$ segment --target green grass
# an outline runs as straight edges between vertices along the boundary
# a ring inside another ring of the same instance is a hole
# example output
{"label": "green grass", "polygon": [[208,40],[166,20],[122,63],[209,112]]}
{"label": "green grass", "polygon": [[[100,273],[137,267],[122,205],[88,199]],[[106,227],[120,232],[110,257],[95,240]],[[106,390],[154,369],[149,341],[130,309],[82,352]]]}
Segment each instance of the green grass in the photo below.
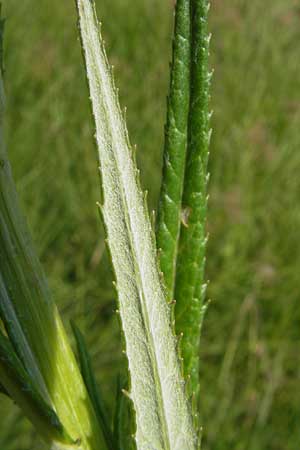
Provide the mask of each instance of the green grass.
{"label": "green grass", "polygon": [[[300,439],[300,311],[299,302],[300,238],[300,188],[299,121],[300,117],[299,8],[294,0],[252,0],[213,0],[210,14],[212,34],[211,59],[215,72],[213,83],[213,136],[211,145],[208,226],[210,237],[207,255],[208,296],[212,301],[204,321],[201,354],[201,404],[204,429],[203,450],[298,450]],[[75,23],[75,9],[72,1],[47,0],[4,1],[4,13],[7,18],[5,47],[7,106],[7,142],[22,201],[57,302],[66,321],[73,316],[85,331],[104,396],[109,402],[121,360],[119,332],[108,260],[103,244],[103,234],[95,203],[99,198],[95,148],[93,144],[89,105]],[[126,106],[131,141],[137,144],[144,188],[149,189],[149,206],[155,209],[158,196],[170,52],[171,0],[97,0],[109,56],[115,67],[116,80],[120,90],[122,105]],[[42,445],[26,422],[20,419],[17,409],[1,396],[0,423],[0,450],[42,450]]]}

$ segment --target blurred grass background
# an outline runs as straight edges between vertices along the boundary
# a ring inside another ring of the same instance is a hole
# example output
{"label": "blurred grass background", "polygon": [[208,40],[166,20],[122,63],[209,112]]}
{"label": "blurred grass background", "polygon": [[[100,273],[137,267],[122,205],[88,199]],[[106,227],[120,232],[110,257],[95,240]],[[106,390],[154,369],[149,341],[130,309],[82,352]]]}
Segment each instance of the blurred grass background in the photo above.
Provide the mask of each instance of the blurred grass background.
{"label": "blurred grass background", "polygon": [[[211,176],[208,227],[210,237],[207,262],[208,296],[212,300],[204,324],[201,351],[201,414],[204,427],[203,450],[298,450],[300,446],[300,184],[299,122],[300,118],[300,8],[298,0],[212,0],[210,22],[212,34],[211,63],[215,71],[212,93],[213,125],[210,165]],[[105,398],[110,403],[122,357],[111,273],[103,241],[103,232],[95,204],[99,198],[98,175],[92,125],[77,30],[73,1],[50,0],[4,0],[4,13],[7,19],[5,46],[7,104],[7,143],[23,206],[27,214],[40,256],[47,272],[54,295],[67,325],[70,317],[75,318],[85,332]],[[159,190],[166,98],[168,86],[173,0],[97,0],[110,60],[114,67],[122,105],[127,107],[128,125],[132,143],[137,144],[143,184],[149,191],[150,208],[155,209]],[[45,448],[29,425],[10,402],[0,396],[0,450],[39,450]]]}

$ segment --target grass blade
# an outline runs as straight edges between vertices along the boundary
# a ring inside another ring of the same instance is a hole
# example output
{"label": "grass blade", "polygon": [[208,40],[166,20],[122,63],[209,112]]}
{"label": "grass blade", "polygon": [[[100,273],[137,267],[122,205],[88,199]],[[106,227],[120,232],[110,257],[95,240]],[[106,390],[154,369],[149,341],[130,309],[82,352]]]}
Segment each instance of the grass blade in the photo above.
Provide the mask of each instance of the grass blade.
{"label": "grass blade", "polygon": [[173,47],[173,59],[171,69],[171,77],[167,111],[167,121],[165,129],[165,141],[164,152],[163,175],[159,206],[158,210],[156,235],[157,239],[157,246],[160,250],[160,263],[168,293],[169,300],[173,300],[175,282],[177,255],[181,221],[182,199],[185,165],[186,160],[188,123],[190,92],[191,31],[190,10],[190,0],[177,0],[175,10],[175,25]]}
{"label": "grass blade", "polygon": [[96,128],[96,134],[102,178],[103,201],[102,212],[107,234],[107,239],[116,276],[120,313],[126,344],[126,349],[131,379],[131,396],[135,408],[137,425],[136,440],[138,449],[151,448],[169,450],[195,449],[197,444],[185,391],[170,321],[170,311],[167,304],[157,265],[156,252],[154,239],[144,197],[139,186],[137,172],[128,140],[126,128],[119,108],[116,94],[101,38],[93,1],[89,0],[77,0],[80,30]]}
{"label": "grass blade", "polygon": [[208,177],[207,170],[208,152],[210,136],[209,122],[210,116],[209,105],[210,77],[208,64],[209,50],[209,37],[207,29],[207,20],[209,5],[208,0],[191,0],[192,30],[191,92],[189,120],[188,147],[183,198],[182,204],[184,220],[181,227],[180,240],[178,255],[175,293],[176,303],[175,311],[176,331],[183,334],[181,347],[184,364],[185,374],[190,376],[190,392],[196,394],[199,388],[199,344],[204,302],[204,289],[203,285],[204,275],[206,236],[205,226],[207,203],[207,196],[206,189]]}

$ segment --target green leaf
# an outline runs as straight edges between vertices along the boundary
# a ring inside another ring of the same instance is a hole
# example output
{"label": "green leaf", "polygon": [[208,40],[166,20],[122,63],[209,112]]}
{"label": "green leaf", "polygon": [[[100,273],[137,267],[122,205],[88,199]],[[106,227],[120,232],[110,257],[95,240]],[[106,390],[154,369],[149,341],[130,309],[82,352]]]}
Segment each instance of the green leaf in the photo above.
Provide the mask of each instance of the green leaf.
{"label": "green leaf", "polygon": [[123,118],[119,108],[117,97],[102,42],[93,2],[89,0],[77,0],[79,23],[95,123],[101,170],[103,198],[102,214],[106,229],[108,243],[116,278],[120,314],[126,345],[126,350],[131,380],[131,389],[130,393],[136,413],[136,441],[138,449],[175,450],[188,450],[197,448],[197,436],[193,428],[192,417],[186,395],[176,348],[175,338],[172,333],[170,313],[157,265],[156,248],[144,197],[138,182],[138,175]]}
{"label": "green leaf", "polygon": [[171,69],[171,77],[167,111],[167,121],[165,129],[165,140],[162,184],[158,211],[156,237],[160,255],[160,263],[168,293],[169,300],[173,300],[174,294],[177,256],[181,221],[182,199],[187,146],[188,118],[189,112],[190,90],[191,37],[190,0],[177,0],[175,10],[175,25],[173,45],[173,59]]}
{"label": "green leaf", "polygon": [[9,397],[9,394],[3,385],[0,383],[0,393],[1,393]]}
{"label": "green leaf", "polygon": [[[53,407],[68,433],[75,442],[80,437],[82,450],[97,450],[103,446],[102,434],[97,421],[58,312],[50,294],[46,278],[33,246],[26,222],[21,211],[7,155],[3,137],[4,93],[2,75],[0,70],[0,262],[0,314],[10,339],[18,356],[30,378],[36,391],[41,395],[46,403]],[[42,426],[39,431],[43,434],[44,430]],[[27,411],[22,403],[23,411]]]}
{"label": "green leaf", "polygon": [[[1,274],[2,267],[1,265],[0,278],[0,316],[5,326],[7,332],[14,347],[16,353],[21,360],[23,364],[34,383],[36,388],[45,399],[50,402],[50,398],[44,381],[35,358],[26,338],[21,325],[14,310],[13,304],[10,298]],[[2,221],[2,216],[0,216],[1,231],[5,230],[4,229]],[[0,230],[0,234],[2,237],[2,233]],[[1,192],[0,197],[1,199]]]}
{"label": "green leaf", "polygon": [[95,379],[94,373],[92,367],[90,357],[88,353],[85,341],[83,336],[79,329],[72,320],[71,324],[76,341],[78,354],[80,363],[81,373],[91,400],[93,405],[103,433],[105,439],[106,445],[109,450],[116,450],[117,448],[114,441],[114,436],[113,436],[107,415],[107,411]]}
{"label": "green leaf", "polygon": [[183,334],[181,346],[185,374],[190,376],[190,392],[196,396],[199,388],[199,347],[201,326],[203,313],[205,289],[203,283],[204,279],[205,251],[207,237],[205,228],[207,204],[207,195],[206,191],[208,177],[207,168],[210,134],[209,121],[210,117],[209,104],[210,80],[211,76],[208,65],[209,49],[209,37],[207,29],[207,20],[209,5],[208,0],[191,0],[192,30],[191,90],[188,138],[188,147],[183,198],[182,203],[182,222],[178,255],[175,292],[176,305],[175,309],[176,331]]}
{"label": "green leaf", "polygon": [[40,394],[35,388],[34,384],[15,353],[13,348],[8,339],[0,331],[0,380],[5,390],[11,397],[23,410],[32,423],[40,430],[44,438],[50,442],[55,441],[62,444],[69,445],[74,445],[76,444],[68,435],[53,409],[46,403]]}
{"label": "green leaf", "polygon": [[136,431],[135,419],[134,414],[132,410],[132,403],[131,399],[127,396],[128,388],[128,382],[127,377],[123,376],[124,377],[119,376],[117,380],[117,384],[116,401],[114,419],[114,433],[115,439],[118,445],[118,449],[123,450],[136,450],[136,446],[133,437]]}

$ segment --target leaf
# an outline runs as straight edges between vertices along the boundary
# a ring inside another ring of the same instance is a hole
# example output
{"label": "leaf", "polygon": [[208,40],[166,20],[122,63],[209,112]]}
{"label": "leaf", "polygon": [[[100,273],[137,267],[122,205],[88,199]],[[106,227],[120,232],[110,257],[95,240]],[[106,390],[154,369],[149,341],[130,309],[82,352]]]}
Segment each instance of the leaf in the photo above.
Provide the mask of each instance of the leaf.
{"label": "leaf", "polygon": [[190,89],[191,38],[190,0],[177,0],[175,10],[175,25],[173,45],[173,59],[171,69],[171,77],[167,111],[167,121],[165,129],[165,138],[163,172],[162,184],[158,211],[156,237],[160,255],[160,263],[168,293],[169,300],[173,300],[175,283],[177,257],[180,229],[184,175],[186,159]]}
{"label": "leaf", "polygon": [[208,65],[209,51],[209,37],[207,29],[207,20],[209,5],[208,0],[191,0],[192,30],[191,90],[188,137],[188,148],[182,206],[183,215],[178,254],[175,293],[176,304],[175,311],[176,331],[183,334],[181,345],[185,374],[190,375],[190,392],[196,397],[199,389],[199,347],[201,327],[203,314],[205,289],[203,284],[204,276],[206,238],[205,221],[206,223],[207,195],[206,191],[208,177],[207,168],[210,134],[209,122],[210,116],[209,105],[211,76]]}
{"label": "leaf", "polygon": [[120,450],[136,450],[135,442],[133,438],[136,430],[135,419],[132,409],[132,403],[131,399],[127,396],[128,386],[128,382],[127,377],[123,376],[119,376],[117,380],[117,384],[116,401],[114,419],[114,435],[117,443]]}
{"label": "leaf", "polygon": [[77,0],[80,30],[94,117],[96,125],[96,139],[98,145],[102,179],[103,203],[101,208],[107,234],[107,240],[116,277],[120,314],[124,334],[131,381],[130,395],[135,408],[137,425],[136,440],[138,449],[172,450],[195,449],[197,438],[193,426],[175,345],[175,338],[172,333],[169,307],[167,303],[157,264],[155,243],[144,197],[138,182],[138,174],[128,140],[126,128],[118,104],[117,97],[102,42],[93,2],[89,0]]}
{"label": "leaf", "polygon": [[9,394],[3,385],[0,383],[0,393],[1,393],[9,397]]}
{"label": "leaf", "polygon": [[[97,421],[58,312],[50,293],[46,278],[33,246],[26,222],[21,211],[7,155],[3,137],[4,93],[2,75],[0,70],[0,262],[0,314],[6,328],[10,340],[18,357],[24,366],[36,390],[56,413],[65,428],[75,442],[80,437],[82,450],[97,450],[103,446],[102,434]],[[36,431],[44,432],[43,426]],[[23,412],[27,412],[23,403],[22,404]],[[2,44],[0,39],[0,49]]]}
{"label": "leaf", "polygon": [[15,353],[12,346],[7,338],[0,331],[0,382],[4,386],[5,392],[9,394],[24,411],[33,424],[42,431],[43,437],[50,442],[55,441],[68,445],[75,445],[75,442],[71,439],[58,418],[55,412],[44,400],[40,394],[36,389],[29,376],[25,370],[21,362]]}
{"label": "leaf", "polygon": [[77,350],[79,358],[80,363],[81,373],[91,400],[93,405],[103,433],[104,438],[106,443],[107,449],[112,450],[116,450],[116,446],[115,444],[113,435],[110,427],[106,408],[96,382],[93,370],[91,364],[90,356],[89,356],[84,338],[78,327],[77,327],[73,321],[71,323],[77,346]]}
{"label": "leaf", "polygon": [[[5,328],[8,334],[16,352],[34,383],[36,388],[45,399],[50,402],[50,397],[36,360],[25,336],[20,323],[17,317],[12,303],[8,293],[0,270],[0,316],[5,326]],[[2,226],[2,216],[0,216],[0,223]],[[2,231],[5,228],[1,226]]]}

